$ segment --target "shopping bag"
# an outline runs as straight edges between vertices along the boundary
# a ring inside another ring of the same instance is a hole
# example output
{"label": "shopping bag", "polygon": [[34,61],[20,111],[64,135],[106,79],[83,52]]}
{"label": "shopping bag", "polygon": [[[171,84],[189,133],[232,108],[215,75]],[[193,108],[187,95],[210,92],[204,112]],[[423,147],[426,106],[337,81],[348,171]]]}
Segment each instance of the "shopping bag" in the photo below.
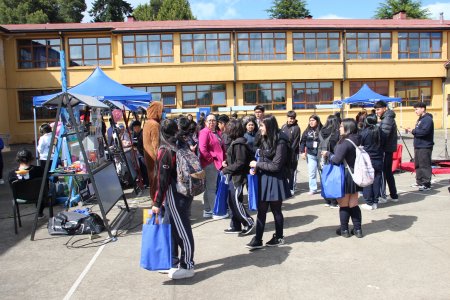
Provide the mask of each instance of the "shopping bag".
{"label": "shopping bag", "polygon": [[167,270],[172,267],[171,248],[172,247],[171,240],[171,224],[162,224],[162,219],[161,215],[156,216],[154,213],[148,223],[143,225],[142,236],[141,256],[140,265],[142,268],[153,271],[162,270]]}
{"label": "shopping bag", "polygon": [[321,193],[322,197],[328,199],[328,198],[335,199],[342,198],[345,194],[345,188],[344,190],[345,182],[345,170],[343,164],[338,165],[328,164],[324,164],[321,174],[321,179],[322,189]]}
{"label": "shopping bag", "polygon": [[214,215],[221,216],[226,215],[227,213],[228,207],[228,203],[229,175],[224,175],[221,171],[219,175],[220,177],[220,181],[218,181],[217,191],[216,194],[215,203],[213,211]]}
{"label": "shopping bag", "polygon": [[249,174],[247,175],[248,187],[248,206],[249,210],[253,211],[257,211],[258,195],[258,175],[253,175]]}

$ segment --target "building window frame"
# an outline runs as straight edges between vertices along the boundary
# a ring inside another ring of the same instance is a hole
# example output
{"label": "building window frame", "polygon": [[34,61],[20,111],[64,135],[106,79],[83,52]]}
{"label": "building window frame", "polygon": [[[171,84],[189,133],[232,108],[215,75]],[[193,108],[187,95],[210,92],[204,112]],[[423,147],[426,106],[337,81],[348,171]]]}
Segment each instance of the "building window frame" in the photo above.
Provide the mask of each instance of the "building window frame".
{"label": "building window frame", "polygon": [[301,82],[292,82],[292,103],[293,109],[315,109],[316,105],[327,104],[332,104],[334,99],[334,81],[305,81]]}
{"label": "building window frame", "polygon": [[217,111],[219,107],[227,107],[227,102],[226,83],[215,83],[213,84],[196,84],[182,85],[182,108],[187,108],[210,107],[212,111]]}
{"label": "building window frame", "polygon": [[68,38],[68,47],[69,67],[96,66],[112,66],[112,38],[108,36],[99,36],[97,37],[72,37]]}
{"label": "building window frame", "polygon": [[392,59],[392,32],[348,32],[346,35],[346,51],[347,59],[351,60],[352,59],[358,60],[361,59]]}
{"label": "building window frame", "polygon": [[184,33],[180,34],[180,41],[181,45],[180,50],[181,63],[192,62],[206,62],[231,61],[231,33],[227,32],[212,32],[210,33]]}
{"label": "building window frame", "polygon": [[442,32],[398,32],[398,59],[440,59],[442,56]]}
{"label": "building window frame", "polygon": [[293,60],[325,60],[340,59],[340,32],[293,32],[292,36],[293,38]]}
{"label": "building window frame", "polygon": [[[244,105],[260,105],[264,106],[266,110],[286,110],[287,101],[286,100],[286,82],[250,82],[248,83],[243,83],[243,91]],[[277,102],[277,99],[282,100]],[[267,100],[264,100],[264,96]]]}
{"label": "building window frame", "polygon": [[432,80],[395,80],[395,96],[401,98],[402,98],[402,106],[413,106],[415,103],[423,101],[427,106],[431,106],[432,102],[432,92],[433,84]]}
{"label": "building window frame", "polygon": [[124,65],[133,64],[164,63],[174,63],[174,51],[173,34],[131,34],[122,36],[122,61]]}
{"label": "building window frame", "polygon": [[[38,38],[34,39],[16,39],[17,53],[17,65],[19,69],[42,69],[56,67],[60,68],[60,56],[61,44],[59,38]],[[56,55],[53,57],[52,53]]]}
{"label": "building window frame", "polygon": [[152,95],[152,101],[162,101],[164,108],[177,108],[176,85],[150,85],[148,86],[132,86],[131,88],[138,90],[147,92]]}
{"label": "building window frame", "polygon": [[[62,90],[56,89],[54,90],[18,90],[17,95],[19,118],[20,121],[31,121],[34,119],[33,108],[33,96],[39,96],[52,94],[60,92]],[[38,120],[55,119],[56,115],[56,109],[50,109],[43,107],[36,107],[36,119]]]}
{"label": "building window frame", "polygon": [[286,32],[243,32],[241,33],[237,33],[236,37],[237,41],[237,61],[256,61],[279,60],[287,60],[287,36]]}
{"label": "building window frame", "polygon": [[349,85],[350,95],[352,95],[359,91],[364,84],[368,85],[370,89],[377,93],[385,96],[389,96],[389,80],[374,80],[370,81],[354,80],[355,81],[350,81]]}

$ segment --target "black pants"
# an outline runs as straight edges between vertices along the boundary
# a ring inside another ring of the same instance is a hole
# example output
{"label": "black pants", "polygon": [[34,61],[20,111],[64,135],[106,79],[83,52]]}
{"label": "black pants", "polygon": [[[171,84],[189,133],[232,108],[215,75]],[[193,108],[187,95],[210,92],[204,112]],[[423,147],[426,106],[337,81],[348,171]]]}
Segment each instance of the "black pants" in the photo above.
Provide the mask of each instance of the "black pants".
{"label": "black pants", "polygon": [[395,180],[394,177],[392,170],[393,158],[393,153],[391,152],[384,152],[383,169],[383,185],[382,196],[386,196],[386,183],[389,188],[390,196],[394,199],[398,199],[398,197]]}
{"label": "black pants", "polygon": [[432,169],[431,164],[432,166],[432,148],[414,148],[414,157],[416,176],[416,183],[420,186],[430,187],[431,185]]}
{"label": "black pants", "polygon": [[257,222],[256,231],[256,240],[262,240],[262,238],[266,221],[266,217],[269,206],[274,216],[276,235],[277,238],[282,238],[283,234],[284,218],[281,209],[282,205],[282,201],[281,200],[277,201],[259,201],[258,204]]}
{"label": "black pants", "polygon": [[178,248],[182,251],[179,257],[180,267],[186,269],[194,269],[194,242],[192,230],[189,217],[189,212],[193,198],[184,196],[176,191],[175,185],[170,185],[166,195],[166,205],[169,209],[169,217],[171,225],[172,237],[174,244],[172,247],[172,257],[178,256]]}
{"label": "black pants", "polygon": [[3,170],[4,166],[2,154],[0,149],[0,179],[3,179]]}
{"label": "black pants", "polygon": [[242,225],[247,226],[253,226],[254,222],[253,218],[249,214],[243,205],[243,184],[239,186],[235,187],[231,179],[229,183],[228,198],[228,203],[230,208],[232,212],[231,222],[230,227],[236,230],[242,230]]}
{"label": "black pants", "polygon": [[289,190],[295,192],[296,180],[297,171],[298,161],[298,156],[292,163],[290,173],[289,184]]}
{"label": "black pants", "polygon": [[144,185],[147,186],[149,186],[149,179],[147,171],[147,168],[144,161],[144,159],[141,155],[141,157],[138,157],[139,166],[140,170]]}
{"label": "black pants", "polygon": [[363,196],[365,200],[368,205],[376,204],[378,203],[378,199],[381,195],[382,183],[383,178],[382,174],[383,162],[382,160],[372,160],[372,165],[374,169],[375,173],[374,181],[372,185],[363,188]]}

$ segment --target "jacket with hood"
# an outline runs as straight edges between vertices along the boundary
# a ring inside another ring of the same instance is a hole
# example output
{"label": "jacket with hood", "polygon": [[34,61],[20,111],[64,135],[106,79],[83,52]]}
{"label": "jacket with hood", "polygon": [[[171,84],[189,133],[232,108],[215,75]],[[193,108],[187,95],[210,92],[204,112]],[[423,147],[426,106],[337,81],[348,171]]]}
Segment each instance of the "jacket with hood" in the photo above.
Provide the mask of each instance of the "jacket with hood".
{"label": "jacket with hood", "polygon": [[151,160],[156,161],[157,157],[157,153],[159,146],[160,123],[162,119],[163,105],[162,103],[157,101],[153,101],[147,109],[147,121],[144,126],[143,131],[143,143],[144,151],[147,156],[151,158]]}
{"label": "jacket with hood", "polygon": [[300,145],[301,131],[299,126],[298,125],[297,120],[295,120],[294,124],[284,124],[281,129],[288,137],[290,142],[290,145],[295,154],[299,154]]}
{"label": "jacket with hood", "polygon": [[276,147],[275,153],[271,155],[271,149],[267,149],[267,148],[264,142],[261,143],[260,156],[259,162],[257,162],[256,167],[257,171],[264,172],[269,175],[276,177],[281,177],[287,178],[290,174],[290,170],[286,167],[287,163],[288,148],[289,138],[284,133],[280,131],[278,141]]}
{"label": "jacket with hood", "polygon": [[253,160],[252,151],[248,145],[246,139],[243,137],[239,137],[231,143],[227,151],[227,157],[226,161],[228,166],[222,169],[224,174],[230,174],[232,178],[233,183],[236,187],[241,185],[247,182],[247,175],[249,172],[249,163]]}
{"label": "jacket with hood", "polygon": [[414,135],[414,148],[419,149],[427,148],[432,149],[434,145],[434,124],[432,115],[426,112],[423,116],[419,117],[418,121],[417,121],[415,129],[412,130],[412,134]]}
{"label": "jacket with hood", "polygon": [[397,127],[395,119],[396,115],[394,111],[390,110],[386,110],[381,117],[381,122],[380,124],[382,141],[384,146],[383,148],[384,152],[397,152]]}

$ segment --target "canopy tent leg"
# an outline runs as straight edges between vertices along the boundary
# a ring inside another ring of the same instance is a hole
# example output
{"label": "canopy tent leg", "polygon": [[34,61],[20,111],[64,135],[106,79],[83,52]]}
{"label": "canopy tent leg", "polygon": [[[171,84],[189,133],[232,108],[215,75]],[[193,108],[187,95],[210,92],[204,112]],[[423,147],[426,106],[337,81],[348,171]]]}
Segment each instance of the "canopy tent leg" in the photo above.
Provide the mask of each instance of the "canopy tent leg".
{"label": "canopy tent leg", "polygon": [[37,160],[38,165],[39,164],[38,155],[38,147],[37,130],[37,125],[36,112],[36,108],[37,107],[33,106],[34,125],[34,129],[35,145],[35,156]]}

